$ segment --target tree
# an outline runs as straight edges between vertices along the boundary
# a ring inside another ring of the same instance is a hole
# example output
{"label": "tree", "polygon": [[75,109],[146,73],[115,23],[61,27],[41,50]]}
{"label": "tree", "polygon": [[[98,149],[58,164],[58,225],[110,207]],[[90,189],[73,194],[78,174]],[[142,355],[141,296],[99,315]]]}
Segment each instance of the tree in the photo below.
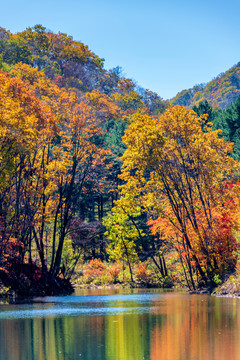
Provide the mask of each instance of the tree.
{"label": "tree", "polygon": [[153,92],[149,90],[145,90],[143,96],[143,101],[145,105],[146,106],[147,106],[152,114],[157,114],[164,113],[164,112],[168,106],[169,108],[170,104],[167,102],[169,101],[164,101],[158,94]]}
{"label": "tree", "polygon": [[3,54],[3,61],[9,64],[15,64],[22,61],[22,62],[30,64],[31,60],[31,53],[29,50],[26,42],[22,40],[16,38],[12,38],[7,42],[4,53]]}
{"label": "tree", "polygon": [[113,211],[111,215],[104,219],[103,224],[106,228],[106,233],[105,233],[110,241],[107,251],[111,259],[119,261],[120,260],[126,261],[128,265],[131,277],[131,281],[134,282],[132,268],[132,264],[138,260],[135,241],[139,236],[139,232],[132,222],[129,215],[125,212],[123,208],[117,207]]}
{"label": "tree", "polygon": [[132,113],[136,111],[138,109],[144,107],[144,104],[142,100],[142,96],[135,91],[136,86],[131,79],[121,78],[118,83],[117,88],[117,92],[111,94],[111,96],[116,103],[124,112],[128,113]]}
{"label": "tree", "polygon": [[[202,115],[208,115],[206,119],[205,123],[210,122],[214,122],[214,117],[216,112],[214,111],[213,110],[212,106],[209,104],[207,100],[206,100],[199,102],[198,106],[193,106],[192,110],[196,112],[196,113],[199,117]],[[203,124],[203,128],[204,126],[206,124]]]}
{"label": "tree", "polygon": [[[1,105],[0,122],[1,133],[0,140],[0,161],[1,177],[0,200],[1,231],[0,248],[0,263],[3,267],[7,266],[8,269],[14,266],[11,276],[15,273],[13,277],[16,286],[22,284],[14,278],[21,274],[23,267],[25,253],[31,246],[31,229],[39,214],[41,203],[40,179],[42,171],[38,161],[41,163],[41,157],[42,145],[47,146],[47,138],[51,135],[55,134],[54,122],[55,118],[49,107],[45,104],[42,104],[20,79],[12,78],[8,75],[0,72],[0,81],[1,92],[0,101]],[[16,251],[15,256],[11,256],[12,261],[8,258],[9,252],[13,247],[14,244]],[[7,278],[7,273],[3,271],[3,275]],[[35,151],[39,148],[39,152]]]}
{"label": "tree", "polygon": [[214,112],[213,127],[216,129],[221,129],[222,133],[221,135],[225,140],[234,142],[234,151],[232,155],[235,159],[239,160],[240,156],[240,142],[239,137],[240,129],[240,98],[239,96],[235,102],[234,102],[224,110],[218,110]]}
{"label": "tree", "polygon": [[[20,245],[20,261],[18,265],[17,276],[21,274],[26,263],[40,265],[41,286],[48,292],[60,287],[59,278],[64,243],[68,235],[72,219],[79,212],[80,202],[86,191],[88,182],[94,184],[94,190],[101,187],[104,180],[105,157],[111,153],[107,150],[97,146],[94,139],[101,135],[101,130],[91,108],[84,100],[80,102],[75,93],[70,93],[62,90],[48,80],[44,73],[25,64],[18,64],[12,69],[11,76],[1,73],[0,83],[1,89],[1,123],[0,152],[2,184],[0,200],[3,228],[1,243],[2,253],[12,238]],[[31,283],[25,291],[30,291]]]}
{"label": "tree", "polygon": [[153,211],[155,218],[166,218],[177,234],[188,254],[188,267],[191,286],[195,289],[194,271],[199,276],[201,281],[206,284],[210,283],[216,273],[221,273],[234,268],[236,260],[234,250],[237,245],[233,236],[231,242],[227,242],[229,257],[219,261],[219,249],[215,245],[215,240],[220,224],[216,217],[221,218],[226,210],[223,206],[227,206],[226,195],[224,189],[223,181],[232,176],[237,164],[228,154],[232,151],[233,145],[219,138],[219,131],[212,131],[211,124],[206,124],[203,132],[202,127],[206,117],[198,117],[194,111],[179,106],[175,106],[166,110],[164,114],[158,118],[144,114],[137,113],[131,116],[129,129],[126,130],[123,140],[128,147],[122,158],[123,164],[121,177],[126,183],[121,190],[123,194],[129,196],[129,191],[135,187],[140,195],[142,205]]}
{"label": "tree", "polygon": [[97,90],[93,90],[92,92],[87,92],[85,95],[88,100],[92,106],[94,111],[94,115],[100,120],[104,123],[105,122],[111,119],[115,119],[119,117],[121,112],[120,109],[108,95],[101,93]]}

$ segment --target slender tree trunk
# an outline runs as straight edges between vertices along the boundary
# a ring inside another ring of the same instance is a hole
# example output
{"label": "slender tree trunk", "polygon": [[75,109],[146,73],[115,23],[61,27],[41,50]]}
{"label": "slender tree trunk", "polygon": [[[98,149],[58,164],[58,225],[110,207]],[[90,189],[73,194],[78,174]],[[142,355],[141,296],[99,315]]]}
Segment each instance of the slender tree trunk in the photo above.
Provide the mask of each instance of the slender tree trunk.
{"label": "slender tree trunk", "polygon": [[129,256],[128,250],[124,240],[122,237],[122,241],[125,249],[127,260],[127,261],[129,268],[131,279],[132,282],[134,282],[132,270],[130,261]]}

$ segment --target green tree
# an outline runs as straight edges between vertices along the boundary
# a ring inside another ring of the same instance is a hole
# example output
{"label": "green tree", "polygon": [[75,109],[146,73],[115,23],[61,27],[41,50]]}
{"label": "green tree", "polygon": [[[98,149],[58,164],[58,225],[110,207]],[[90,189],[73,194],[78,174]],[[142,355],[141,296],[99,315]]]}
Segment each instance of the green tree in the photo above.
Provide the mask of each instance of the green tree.
{"label": "green tree", "polygon": [[103,224],[106,228],[106,235],[110,241],[108,246],[107,251],[111,259],[119,261],[120,260],[126,261],[128,265],[131,277],[131,281],[134,282],[132,268],[132,264],[138,260],[135,241],[139,236],[139,231],[134,225],[131,220],[129,214],[125,213],[124,209],[120,207],[116,207],[109,216],[104,219]]}

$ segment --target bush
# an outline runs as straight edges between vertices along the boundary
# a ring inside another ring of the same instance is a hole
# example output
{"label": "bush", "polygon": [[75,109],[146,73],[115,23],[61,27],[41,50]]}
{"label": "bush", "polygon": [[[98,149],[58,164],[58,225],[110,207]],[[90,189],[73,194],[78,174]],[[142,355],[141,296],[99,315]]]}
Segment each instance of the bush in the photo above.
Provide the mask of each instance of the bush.
{"label": "bush", "polygon": [[110,282],[114,284],[115,284],[120,281],[119,278],[119,277],[121,266],[119,263],[114,263],[112,267],[109,269],[109,273],[111,277],[111,278]]}
{"label": "bush", "polygon": [[141,263],[137,265],[136,264],[135,269],[136,277],[137,281],[146,282],[150,281],[149,280],[149,276],[146,271],[146,265],[142,263]]}
{"label": "bush", "polygon": [[97,284],[101,284],[102,280],[101,279],[105,274],[106,276],[106,265],[100,260],[102,259],[92,259],[86,267],[84,273],[85,282],[89,284],[89,283],[93,282]]}

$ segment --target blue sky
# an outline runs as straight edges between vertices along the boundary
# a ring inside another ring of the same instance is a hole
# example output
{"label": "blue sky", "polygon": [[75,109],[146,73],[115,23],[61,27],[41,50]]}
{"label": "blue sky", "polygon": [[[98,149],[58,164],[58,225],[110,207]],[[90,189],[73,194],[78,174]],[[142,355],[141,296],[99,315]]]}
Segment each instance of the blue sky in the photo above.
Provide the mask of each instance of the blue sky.
{"label": "blue sky", "polygon": [[118,2],[113,0],[47,0],[38,1],[34,0],[11,0],[7,1],[0,0],[0,25],[14,33],[37,24],[41,24],[56,33],[60,31],[72,35],[75,40],[80,40],[99,56],[105,59],[105,69],[121,66],[126,77],[134,78],[140,86],[156,92],[165,99],[173,97],[177,92],[203,82],[208,82],[220,73],[228,69],[240,61],[240,48],[239,44],[240,32],[240,2],[233,0],[226,1],[218,0],[187,1],[167,0],[122,0]]}

